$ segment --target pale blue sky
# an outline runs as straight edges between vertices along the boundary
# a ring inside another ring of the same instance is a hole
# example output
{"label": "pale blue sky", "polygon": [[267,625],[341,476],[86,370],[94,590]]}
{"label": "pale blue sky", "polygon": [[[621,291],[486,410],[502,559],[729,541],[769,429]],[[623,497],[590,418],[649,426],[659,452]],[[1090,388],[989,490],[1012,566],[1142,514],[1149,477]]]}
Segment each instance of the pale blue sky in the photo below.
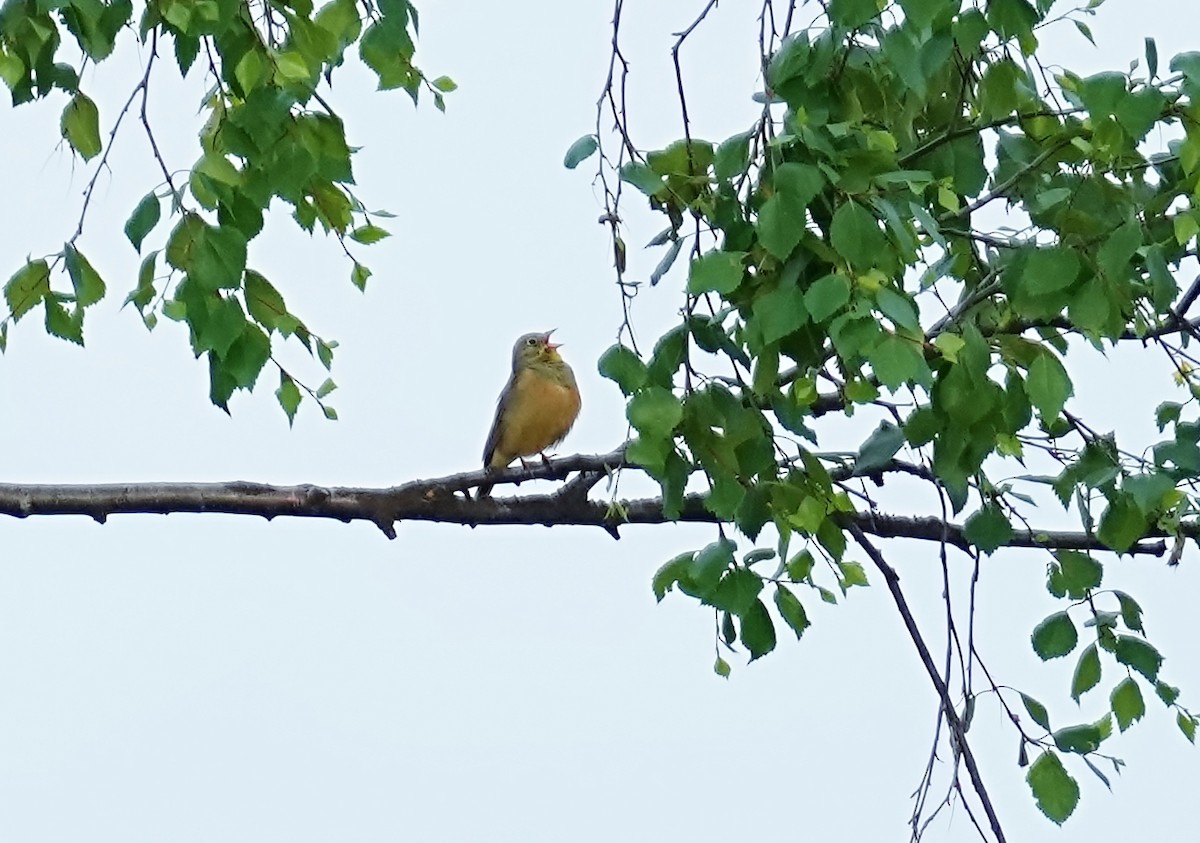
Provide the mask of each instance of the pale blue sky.
{"label": "pale blue sky", "polygon": [[[778,651],[722,681],[712,673],[712,614],[675,594],[656,606],[648,583],[659,563],[714,536],[704,525],[625,529],[619,545],[601,530],[401,525],[394,543],[366,525],[206,516],[125,516],[101,526],[79,517],[0,521],[0,836],[6,841],[378,841],[907,840],[905,824],[931,736],[937,702],[881,582],[833,609],[808,600],[814,624],[800,645],[781,633]],[[148,334],[131,311],[118,309],[138,262],[119,229],[138,198],[158,181],[136,123],[128,124],[97,191],[83,250],[109,282],[109,298],[89,313],[86,351],[44,337],[36,324],[18,324],[0,366],[4,481],[234,480],[383,485],[475,468],[515,335],[555,326],[584,389],[584,411],[563,452],[611,450],[625,435],[621,396],[595,373],[594,359],[612,342],[621,316],[600,209],[586,170],[564,171],[562,152],[591,127],[607,58],[609,3],[456,4],[426,0],[422,9],[421,66],[459,82],[444,116],[397,93],[373,95],[371,78],[353,65],[335,79],[365,202],[394,211],[393,237],[362,254],[375,272],[365,297],[353,289],[337,245],[276,219],[249,257],[318,333],[341,341],[335,364],[337,424],[305,405],[290,431],[266,384],[233,399],[231,419],[207,402],[207,367],[192,360],[182,328],[167,321]],[[971,736],[1011,841],[1180,837],[1193,828],[1200,758],[1155,699],[1144,722],[1104,746],[1129,762],[1111,794],[1078,764],[1083,802],[1062,833],[1037,813],[1016,763],[1017,741],[995,706],[981,699]],[[62,98],[14,110],[0,105],[0,277],[29,255],[55,251],[74,228],[86,172],[54,147]],[[977,634],[994,674],[1046,701],[1057,723],[1097,718],[1104,702],[1091,695],[1078,712],[1066,696],[1074,660],[1042,665],[1027,644],[1034,624],[1059,605],[1044,592],[1042,555],[1007,551],[984,563]],[[718,139],[746,127],[756,112],[753,13],[727,1],[686,56],[696,134]],[[1145,606],[1150,634],[1166,655],[1163,675],[1200,709],[1200,674],[1193,623],[1200,559],[1191,548],[1176,571],[1147,558],[1110,563],[1106,583],[1134,593]],[[1196,35],[1186,0],[1111,1],[1092,22],[1099,50],[1062,24],[1042,39],[1062,62],[1082,72],[1125,68],[1154,34],[1163,66]],[[625,47],[634,67],[632,129],[647,147],[680,135],[668,73],[670,35],[691,21],[699,2],[626,2]],[[1171,384],[1120,354],[1081,375],[1078,406],[1139,432]],[[197,72],[187,86],[156,78],[152,113],[169,161],[181,168],[195,160],[193,111],[203,85]],[[933,546],[885,544],[930,640],[941,641],[941,582]],[[134,82],[140,58],[127,50],[83,78],[101,108],[102,132]],[[677,279],[638,299],[643,339],[665,328],[679,303]],[[637,249],[658,227],[631,204],[631,269],[646,275],[659,256]],[[968,818],[958,809],[932,828],[929,841],[973,840]],[[739,49],[714,49],[740,33]]]}

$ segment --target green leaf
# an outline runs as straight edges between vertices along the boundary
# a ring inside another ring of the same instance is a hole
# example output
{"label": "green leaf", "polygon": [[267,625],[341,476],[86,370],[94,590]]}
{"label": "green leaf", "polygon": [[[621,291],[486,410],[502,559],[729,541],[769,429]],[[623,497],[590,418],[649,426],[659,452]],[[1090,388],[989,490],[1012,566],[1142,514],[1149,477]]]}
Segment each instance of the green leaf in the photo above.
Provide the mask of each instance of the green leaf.
{"label": "green leaf", "polygon": [[185,267],[189,277],[204,287],[210,289],[237,289],[240,285],[246,262],[246,239],[240,230],[230,226],[211,226],[203,224],[192,247],[190,265]]}
{"label": "green leaf", "polygon": [[316,342],[317,357],[327,371],[331,368],[333,356],[333,351],[337,346],[337,341],[332,341],[327,343],[318,338]]}
{"label": "green leaf", "polygon": [[1147,518],[1129,494],[1122,493],[1111,500],[1101,518],[1097,536],[1107,546],[1118,552],[1124,552],[1134,545],[1145,533],[1148,526]]}
{"label": "green leaf", "polygon": [[726,296],[733,292],[740,284],[744,275],[743,262],[746,255],[742,252],[713,250],[692,261],[690,268],[687,291],[695,295],[711,292],[716,292]]}
{"label": "green leaf", "polygon": [[776,168],[773,175],[774,192],[761,208],[756,225],[762,245],[780,260],[786,259],[799,242],[805,230],[807,206],[820,191],[824,183],[824,179],[817,167],[795,163],[784,163]]}
{"label": "green leaf", "polygon": [[1104,240],[1097,252],[1097,262],[1103,274],[1114,281],[1121,281],[1128,277],[1130,261],[1142,245],[1143,239],[1141,226],[1137,222],[1129,221],[1116,229],[1111,235]]}
{"label": "green leaf", "polygon": [[743,132],[728,138],[717,147],[714,158],[714,169],[716,177],[723,181],[729,181],[745,172],[749,159],[749,144],[754,132]]}
{"label": "green leaf", "polygon": [[620,172],[621,180],[632,185],[648,196],[657,196],[665,191],[666,186],[662,176],[656,172],[647,164],[635,161],[629,161],[621,167]]}
{"label": "green leaf", "polygon": [[760,208],[756,225],[761,243],[766,250],[779,259],[785,260],[800,241],[805,230],[805,208],[797,205],[781,194],[774,194]]}
{"label": "green leaf", "polygon": [[1075,626],[1066,611],[1060,611],[1047,617],[1034,628],[1031,639],[1034,651],[1043,661],[1067,655],[1074,649],[1078,641],[1078,634]]}
{"label": "green leaf", "polygon": [[1022,51],[1027,57],[1037,49],[1037,40],[1032,32],[1040,17],[1027,0],[991,0],[987,6],[987,21],[1004,40],[1017,39]]}
{"label": "green leaf", "polygon": [[598,140],[594,134],[588,134],[581,137],[573,143],[567,151],[564,158],[564,166],[568,169],[574,169],[598,150]]}
{"label": "green leaf", "polygon": [[81,91],[75,95],[64,109],[61,118],[61,134],[68,142],[85,160],[89,160],[99,153],[102,148],[99,132],[98,113],[95,103]]}
{"label": "green leaf", "polygon": [[1064,728],[1054,732],[1053,737],[1057,748],[1062,751],[1083,754],[1092,752],[1099,748],[1104,736],[1102,730],[1094,724],[1084,724]]}
{"label": "green leaf", "polygon": [[[647,163],[653,171],[663,176],[681,176],[687,178],[695,176],[706,176],[707,171],[713,160],[713,149],[711,144],[705,141],[693,139],[689,142],[682,139],[672,143],[662,150],[652,151],[646,155]],[[668,184],[677,183],[672,179],[668,179]]]}
{"label": "green leaf", "polygon": [[1152,682],[1156,681],[1158,672],[1161,666],[1163,658],[1156,648],[1140,637],[1129,635],[1117,635],[1114,654],[1118,662],[1136,670]]}
{"label": "green leaf", "polygon": [[364,63],[377,73],[379,90],[405,89],[412,94],[421,79],[411,62],[414,50],[414,45],[405,25],[390,15],[368,27],[359,42],[359,51]]}
{"label": "green leaf", "polygon": [[720,631],[721,640],[731,649],[737,640],[737,631],[734,616],[727,612],[721,612]]}
{"label": "green leaf", "polygon": [[984,553],[989,555],[999,548],[1008,544],[1013,536],[1012,526],[1000,508],[993,503],[989,503],[971,515],[964,524],[964,538]]}
{"label": "green leaf", "polygon": [[275,330],[281,318],[287,316],[288,312],[281,294],[264,276],[253,270],[245,270],[244,295],[248,313],[257,322],[269,331]]}
{"label": "green leaf", "polygon": [[856,586],[867,587],[869,583],[865,571],[861,563],[850,561],[839,561],[835,563],[840,571],[839,584],[844,594],[848,588]]}
{"label": "green leaf", "polygon": [[1057,755],[1052,750],[1047,750],[1034,761],[1027,774],[1026,780],[1040,810],[1056,824],[1061,825],[1074,812],[1079,800],[1080,792],[1078,784],[1066,771]]}
{"label": "green leaf", "polygon": [[830,228],[830,241],[833,248],[857,270],[864,271],[877,265],[881,253],[887,245],[886,240],[877,220],[871,212],[857,202],[849,201],[841,205],[835,213]]}
{"label": "green leaf", "polygon": [[1073,22],[1078,31],[1094,46],[1096,46],[1095,40],[1092,34],[1091,29],[1086,23],[1075,18],[1072,22]]}
{"label": "green leaf", "polygon": [[1025,290],[1036,295],[1045,295],[1070,286],[1076,279],[1079,269],[1079,259],[1074,250],[1060,246],[1052,246],[1033,250],[1027,260],[1021,282]]}
{"label": "green leaf", "polygon": [[285,372],[281,370],[280,375],[280,385],[275,394],[289,421],[289,427],[293,423],[296,413],[301,402],[302,395],[294,380]]}
{"label": "green leaf", "polygon": [[139,268],[137,287],[126,297],[124,304],[133,303],[140,313],[144,313],[145,308],[153,299],[156,293],[154,282],[155,269],[158,251],[154,250],[147,254],[143,259]]}
{"label": "green leaf", "polygon": [[1122,490],[1130,496],[1144,514],[1149,515],[1159,509],[1166,494],[1175,489],[1176,483],[1169,475],[1161,473],[1126,476],[1122,481]]}
{"label": "green leaf", "polygon": [[614,344],[598,360],[598,372],[604,377],[615,382],[625,396],[631,395],[644,385],[648,378],[648,370],[644,362],[630,349],[620,344]]}
{"label": "green leaf", "polygon": [[804,296],[798,287],[791,285],[782,285],[754,300],[753,308],[754,323],[766,344],[774,343],[802,327],[809,319],[804,303]]}
{"label": "green leaf", "polygon": [[5,300],[14,323],[39,304],[50,293],[49,276],[49,267],[45,260],[39,259],[28,262],[11,277],[4,287]]}
{"label": "green leaf", "polygon": [[836,23],[848,29],[855,29],[865,24],[879,14],[880,8],[876,0],[830,0],[828,6],[830,19]]}
{"label": "green leaf", "polygon": [[53,296],[47,296],[44,301],[45,305],[45,325],[48,333],[82,346],[84,342],[82,332],[82,307],[77,307],[72,314]]}
{"label": "green leaf", "polygon": [[1168,423],[1178,423],[1183,405],[1175,402],[1162,402],[1156,409],[1156,423],[1158,431],[1162,432]]}
{"label": "green leaf", "polygon": [[683,247],[684,243],[683,239],[674,239],[671,244],[650,275],[649,280],[651,286],[655,286],[664,277],[674,264]]}
{"label": "green leaf", "polygon": [[124,232],[136,251],[140,252],[145,236],[153,229],[160,219],[160,202],[155,192],[150,192],[140,201],[124,226]]}
{"label": "green leaf", "polygon": [[1128,629],[1139,632],[1143,630],[1141,619],[1142,609],[1135,599],[1121,591],[1112,591],[1113,595],[1118,599],[1122,621]]}
{"label": "green leaf", "polygon": [[1197,723],[1197,719],[1193,716],[1181,710],[1177,715],[1177,724],[1184,735],[1191,743],[1195,744],[1195,739]]}
{"label": "green leaf", "polygon": [[850,299],[850,282],[844,275],[825,275],[815,282],[805,293],[805,303],[811,319],[814,323],[823,322],[844,306]]}
{"label": "green leaf", "polygon": [[1056,584],[1061,585],[1061,591],[1073,599],[1082,599],[1090,590],[1100,587],[1103,575],[1103,565],[1097,560],[1087,554],[1077,551],[1062,550],[1053,552],[1058,564],[1058,573],[1062,579]]}
{"label": "green leaf", "polygon": [[198,241],[203,237],[206,225],[200,216],[194,213],[186,212],[168,237],[165,254],[168,264],[185,272],[189,271]]}
{"label": "green leaf", "polygon": [[885,419],[861,445],[855,459],[853,475],[858,476],[866,476],[878,471],[888,464],[904,444],[905,439],[903,430]]}
{"label": "green leaf", "polygon": [[681,577],[679,583],[681,590],[688,594],[702,599],[708,596],[716,587],[723,573],[733,565],[734,543],[725,538],[708,544],[695,555],[688,569],[686,580]]}
{"label": "green leaf", "polygon": [[799,640],[810,625],[806,612],[802,604],[794,594],[783,585],[777,585],[774,597],[774,601],[779,614],[793,631]]}
{"label": "green leaf", "polygon": [[1024,705],[1031,718],[1040,726],[1044,729],[1050,731],[1049,718],[1046,708],[1038,701],[1022,693],[1021,697]]}
{"label": "green leaf", "polygon": [[106,286],[104,282],[85,256],[80,253],[72,244],[68,243],[64,246],[65,264],[74,289],[76,302],[79,307],[89,307],[102,299],[106,291]]}
{"label": "green leaf", "polygon": [[815,565],[815,559],[812,553],[807,549],[801,551],[793,556],[786,564],[786,568],[789,578],[795,582],[802,582],[808,580]]}
{"label": "green leaf", "polygon": [[1114,114],[1118,103],[1126,96],[1128,80],[1124,73],[1116,71],[1107,71],[1090,76],[1082,80],[1078,86],[1078,93],[1088,111],[1097,118]]}
{"label": "green leaf", "polygon": [[391,236],[389,232],[382,228],[373,224],[368,224],[357,228],[350,232],[349,236],[354,240],[365,245],[371,245],[387,237]]}
{"label": "green leaf", "polygon": [[1121,732],[1125,731],[1136,721],[1141,719],[1145,713],[1145,703],[1137,682],[1131,677],[1127,677],[1114,689],[1110,697],[1111,707]]}
{"label": "green leaf", "polygon": [[246,51],[238,61],[234,69],[234,76],[243,96],[247,95],[257,87],[266,78],[268,66],[266,61],[258,50],[251,49]]}
{"label": "green leaf", "polygon": [[676,425],[683,419],[683,408],[679,398],[667,389],[657,386],[651,386],[636,393],[629,402],[626,413],[628,421],[644,436],[655,438],[666,438],[671,435]]}
{"label": "green leaf", "polygon": [[1026,386],[1030,402],[1037,408],[1044,424],[1049,424],[1057,417],[1065,405],[1066,401],[1073,393],[1073,387],[1065,369],[1055,354],[1043,348],[1029,365]]}
{"label": "green leaf", "polygon": [[906,439],[911,446],[918,447],[933,441],[941,427],[941,422],[936,414],[929,407],[919,407],[904,421],[904,430]]}
{"label": "green leaf", "polygon": [[867,350],[867,358],[881,384],[892,390],[897,390],[908,382],[928,383],[931,379],[929,368],[925,361],[920,343],[889,333],[876,346]]}
{"label": "green leaf", "polygon": [[456,82],[447,76],[439,76],[430,83],[437,90],[444,93],[449,93],[457,90],[458,86]]}
{"label": "green leaf", "polygon": [[368,267],[355,261],[352,268],[351,279],[354,286],[361,291],[365,291],[366,283],[373,273]]}
{"label": "green leaf", "polygon": [[903,10],[906,19],[922,27],[933,22],[939,15],[950,9],[949,4],[942,0],[901,0],[900,5]]}
{"label": "green leaf", "polygon": [[690,551],[677,556],[661,566],[652,578],[652,588],[657,601],[661,602],[665,596],[680,579],[687,575],[695,557],[695,553]]}
{"label": "green leaf", "polygon": [[997,119],[1008,115],[1016,111],[1019,105],[1018,87],[1024,79],[1024,73],[1010,58],[990,63],[979,84],[979,95],[980,107],[985,110],[989,119]]}
{"label": "green leaf", "polygon": [[900,292],[887,287],[881,287],[876,293],[876,302],[880,312],[889,318],[899,328],[914,332],[920,332],[920,323],[916,307],[910,298]]}
{"label": "green leaf", "polygon": [[223,368],[233,379],[238,388],[251,389],[254,385],[259,374],[270,358],[271,348],[270,339],[261,329],[251,323],[244,323],[243,331],[228,348],[222,358]]}
{"label": "green leaf", "polygon": [[1101,666],[1096,645],[1092,644],[1085,648],[1078,660],[1072,682],[1071,691],[1072,698],[1078,703],[1082,694],[1096,686],[1101,679]]}
{"label": "green leaf", "polygon": [[208,356],[210,383],[210,401],[216,406],[229,414],[228,401],[236,388],[236,381],[226,369],[220,357],[213,352],[209,352]]}
{"label": "green leaf", "polygon": [[217,296],[209,306],[207,317],[203,322],[198,322],[195,314],[190,308],[187,315],[188,320],[197,334],[197,351],[213,350],[219,358],[223,358],[236,340],[244,331],[247,325],[244,312],[238,300],[233,297]]}
{"label": "green leaf", "polygon": [[1200,223],[1194,214],[1190,213],[1180,212],[1173,217],[1173,229],[1175,234],[1176,242],[1181,246],[1185,245],[1200,233]]}
{"label": "green leaf", "polygon": [[314,22],[333,36],[340,45],[344,47],[349,45],[356,41],[361,31],[361,20],[356,3],[351,0],[333,0],[321,8],[314,18]]}
{"label": "green leaf", "polygon": [[1179,689],[1160,680],[1155,683],[1155,692],[1165,705],[1170,706],[1175,703],[1180,693]]}
{"label": "green leaf", "polygon": [[762,600],[756,598],[749,608],[741,617],[741,635],[742,641],[750,652],[750,660],[753,661],[769,653],[776,646],[776,635],[773,622],[765,605]]}
{"label": "green leaf", "polygon": [[731,668],[728,662],[720,656],[717,656],[714,666],[714,672],[723,678],[728,678],[731,672]]}
{"label": "green leaf", "polygon": [[705,599],[706,603],[718,609],[729,612],[740,617],[750,609],[752,603],[756,600],[764,585],[761,577],[747,568],[735,567],[725,572],[715,589]]}

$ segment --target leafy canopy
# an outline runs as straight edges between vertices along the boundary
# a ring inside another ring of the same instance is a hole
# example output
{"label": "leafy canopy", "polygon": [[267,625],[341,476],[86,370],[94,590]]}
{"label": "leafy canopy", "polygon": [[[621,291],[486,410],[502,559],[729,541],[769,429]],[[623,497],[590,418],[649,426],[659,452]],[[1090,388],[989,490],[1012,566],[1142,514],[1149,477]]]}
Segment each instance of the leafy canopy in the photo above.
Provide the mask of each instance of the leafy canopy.
{"label": "leafy canopy", "polygon": [[[149,147],[164,176],[132,210],[123,230],[133,249],[146,256],[125,303],[135,307],[151,330],[161,315],[186,325],[193,352],[208,362],[212,403],[225,409],[234,390],[251,390],[269,364],[279,371],[278,401],[291,421],[306,395],[332,419],[337,413],[323,401],[336,385],[328,378],[318,387],[307,387],[273,359],[276,344],[294,339],[329,370],[337,342],[321,338],[287,307],[281,290],[250,265],[248,248],[264,227],[267,212],[277,200],[290,207],[294,221],[306,232],[320,230],[335,237],[350,261],[350,281],[362,291],[372,272],[350,252],[355,244],[370,245],[389,235],[376,221],[391,214],[368,210],[353,191],[352,149],[347,144],[344,123],[322,93],[352,47],[377,76],[379,90],[402,89],[416,102],[424,89],[440,110],[455,85],[447,76],[430,81],[413,62],[419,14],[408,0],[361,4],[353,0],[331,0],[318,8],[309,0],[150,0],[135,8],[131,0],[12,0],[0,6],[0,73],[16,106],[60,92],[70,96],[61,116],[62,137],[93,169],[76,230],[59,253],[31,259],[14,272],[3,289],[9,313],[0,322],[0,350],[6,348],[10,326],[40,309],[49,334],[83,345],[85,311],[105,297],[108,285],[80,248],[90,195],[116,135],[134,109],[140,109]],[[203,119],[195,163],[182,172],[161,157],[146,110],[147,91],[157,62],[172,60],[186,76],[199,64],[210,85],[200,98]],[[117,115],[101,115],[79,80],[83,65],[108,59],[121,40],[136,37],[147,49],[143,75],[132,83],[128,100]],[[101,139],[102,117],[111,132]]]}
{"label": "leafy canopy", "polygon": [[[624,120],[622,76],[607,90],[615,136],[585,136],[567,152],[568,168],[597,152],[610,220],[622,220],[612,174],[643,195],[668,225],[650,244],[666,249],[648,282],[660,284],[680,254],[687,255],[681,320],[645,353],[629,338],[604,354],[600,370],[628,396],[629,458],[658,480],[669,517],[697,504],[756,543],[770,531],[769,546],[740,555],[728,537],[664,564],[653,581],[657,596],[675,589],[718,612],[718,650],[740,641],[753,661],[776,647],[779,624],[801,636],[809,624],[803,594],[831,602],[868,579],[851,555],[852,521],[872,499],[859,479],[899,472],[923,480],[964,523],[951,541],[977,558],[1021,540],[1047,549],[1047,589],[1065,604],[1032,631],[1032,648],[1044,661],[1080,653],[1069,693],[1077,702],[1114,672],[1098,721],[1052,730],[1044,705],[1024,698],[1038,728],[1020,731],[1021,744],[1039,749],[1027,779],[1040,809],[1059,824],[1073,812],[1080,792],[1058,754],[1075,754],[1103,780],[1094,762],[1115,721],[1123,732],[1145,714],[1143,689],[1157,691],[1191,741],[1197,721],[1159,677],[1162,656],[1144,636],[1140,608],[1130,595],[1102,590],[1104,566],[1093,550],[1132,551],[1146,536],[1194,537],[1200,455],[1199,386],[1187,344],[1200,335],[1185,314],[1198,289],[1181,293],[1178,277],[1195,259],[1200,215],[1200,53],[1180,54],[1161,67],[1152,40],[1132,70],[1083,76],[1042,63],[1038,36],[1050,22],[1050,0],[901,0],[898,7],[873,0],[832,0],[808,29],[781,31],[797,7],[764,5],[762,112],[746,131],[714,143],[687,121],[686,91],[679,85],[685,136],[661,149],[637,150]],[[1071,411],[1078,351],[1140,343],[1172,366],[1188,400],[1158,408],[1159,442],[1128,450]],[[853,454],[820,450],[829,438],[818,417],[878,414],[882,423]],[[1080,524],[1082,547],[1025,528],[1049,490]],[[627,276],[622,228],[612,224],[618,280],[629,298],[644,291]],[[1097,2],[1068,16],[1085,37]],[[911,536],[920,528],[916,512],[904,523]],[[1049,474],[1029,474],[1026,463],[1052,468]],[[710,3],[692,27],[709,26]],[[730,663],[719,655],[715,670],[728,676]],[[674,44],[677,61],[689,32]]]}

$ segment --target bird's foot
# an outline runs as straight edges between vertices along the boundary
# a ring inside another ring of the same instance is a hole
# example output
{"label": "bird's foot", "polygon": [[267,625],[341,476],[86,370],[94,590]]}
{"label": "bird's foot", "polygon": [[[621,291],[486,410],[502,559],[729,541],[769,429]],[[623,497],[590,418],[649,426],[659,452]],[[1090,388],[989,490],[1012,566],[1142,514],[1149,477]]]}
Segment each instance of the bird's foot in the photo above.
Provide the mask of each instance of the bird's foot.
{"label": "bird's foot", "polygon": [[550,468],[551,464],[550,459],[543,451],[539,455],[543,465],[547,468]]}

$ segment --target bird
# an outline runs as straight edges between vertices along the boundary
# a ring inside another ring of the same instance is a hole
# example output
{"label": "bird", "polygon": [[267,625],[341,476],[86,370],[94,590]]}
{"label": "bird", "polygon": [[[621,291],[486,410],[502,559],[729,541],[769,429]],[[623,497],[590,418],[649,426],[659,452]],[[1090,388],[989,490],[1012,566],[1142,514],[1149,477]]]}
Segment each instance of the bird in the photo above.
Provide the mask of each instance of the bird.
{"label": "bird", "polygon": [[[546,460],[545,450],[561,442],[573,426],[581,407],[580,393],[572,369],[557,352],[561,345],[550,341],[552,330],[542,333],[527,333],[518,338],[512,350],[511,374],[498,399],[494,419],[482,454],[485,471],[496,472],[504,469],[513,461],[537,454]],[[490,495],[493,483],[485,482],[479,486],[479,498]]]}

